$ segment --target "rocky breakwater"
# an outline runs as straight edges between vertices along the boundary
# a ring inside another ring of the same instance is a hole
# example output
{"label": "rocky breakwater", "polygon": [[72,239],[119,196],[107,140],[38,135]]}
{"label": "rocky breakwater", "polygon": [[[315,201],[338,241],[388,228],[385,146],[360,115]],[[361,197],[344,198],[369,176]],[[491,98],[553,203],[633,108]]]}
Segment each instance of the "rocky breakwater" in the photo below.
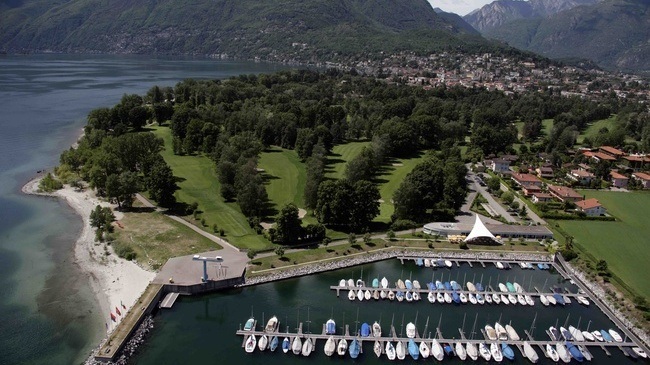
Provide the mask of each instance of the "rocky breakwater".
{"label": "rocky breakwater", "polygon": [[154,321],[152,316],[147,316],[133,334],[122,350],[119,356],[114,362],[106,362],[95,360],[95,354],[101,347],[103,343],[96,349],[93,352],[89,358],[84,363],[84,365],[126,365],[128,361],[136,352],[140,345],[144,343],[147,335],[154,327]]}

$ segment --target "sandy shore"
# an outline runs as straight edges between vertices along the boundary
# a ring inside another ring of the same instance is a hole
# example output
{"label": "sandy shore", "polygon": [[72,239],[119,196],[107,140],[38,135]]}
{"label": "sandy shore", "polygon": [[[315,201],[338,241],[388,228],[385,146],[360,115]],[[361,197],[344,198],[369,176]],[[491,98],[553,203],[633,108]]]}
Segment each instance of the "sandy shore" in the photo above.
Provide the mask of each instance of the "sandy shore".
{"label": "sandy shore", "polygon": [[[102,317],[108,326],[108,332],[113,330],[126,312],[136,301],[155,275],[155,273],[147,271],[132,262],[119,258],[113,251],[112,247],[108,246],[110,255],[105,256],[104,245],[94,241],[94,230],[90,225],[89,217],[91,212],[97,205],[110,206],[110,204],[100,201],[90,189],[80,192],[68,186],[50,194],[43,194],[38,192],[39,177],[23,185],[22,191],[26,194],[52,196],[64,199],[76,212],[83,220],[83,229],[75,244],[75,259],[83,271],[87,272],[91,286],[100,305]],[[117,321],[113,322],[110,317],[111,312],[116,315]],[[114,212],[118,221],[121,217],[121,212]],[[121,311],[122,316],[116,314],[116,306]]]}

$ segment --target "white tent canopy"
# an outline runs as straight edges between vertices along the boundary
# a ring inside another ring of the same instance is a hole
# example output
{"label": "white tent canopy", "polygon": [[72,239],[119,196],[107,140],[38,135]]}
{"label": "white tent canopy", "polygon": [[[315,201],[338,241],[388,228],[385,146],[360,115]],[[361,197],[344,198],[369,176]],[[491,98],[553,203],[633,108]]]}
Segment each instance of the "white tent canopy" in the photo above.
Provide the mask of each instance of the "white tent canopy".
{"label": "white tent canopy", "polygon": [[499,242],[496,238],[486,227],[480,219],[477,213],[475,223],[471,231],[464,241],[469,242],[476,240],[490,240],[493,242]]}

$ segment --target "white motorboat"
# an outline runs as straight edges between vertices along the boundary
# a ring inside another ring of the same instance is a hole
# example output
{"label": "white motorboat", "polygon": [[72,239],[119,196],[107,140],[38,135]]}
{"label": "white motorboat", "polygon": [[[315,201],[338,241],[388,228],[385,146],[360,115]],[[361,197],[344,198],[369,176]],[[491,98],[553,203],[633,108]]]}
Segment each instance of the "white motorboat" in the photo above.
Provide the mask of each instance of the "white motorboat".
{"label": "white motorboat", "polygon": [[508,294],[508,299],[511,304],[517,304],[518,301],[516,296],[513,294]]}
{"label": "white motorboat", "polygon": [[405,298],[407,302],[412,302],[413,300],[413,296],[411,292],[409,291],[408,290],[405,294]]}
{"label": "white motorboat", "polygon": [[613,329],[609,329],[608,331],[611,336],[614,340],[616,342],[623,342],[623,340],[619,333]]}
{"label": "white motorboat", "polygon": [[419,352],[423,359],[427,359],[430,355],[430,349],[428,345],[427,346],[426,341],[421,341],[419,345]]}
{"label": "white motorboat", "polygon": [[516,292],[519,293],[523,293],[524,291],[520,284],[519,284],[516,282],[514,282],[513,285],[515,289]]}
{"label": "white motorboat", "polygon": [[499,290],[503,293],[508,293],[508,290],[506,285],[502,283],[500,283],[498,284]]}
{"label": "white motorboat", "polygon": [[509,324],[508,323],[505,327],[507,334],[510,340],[515,341],[520,341],[520,338],[518,334],[514,328]]}
{"label": "white motorboat", "polygon": [[397,341],[396,350],[396,355],[399,360],[404,360],[406,356],[406,346],[404,342],[402,341]]}
{"label": "white motorboat", "polygon": [[556,299],[551,295],[547,295],[545,296],[548,302],[552,305],[556,305],[557,303]]}
{"label": "white motorboat", "polygon": [[524,349],[524,353],[529,360],[533,363],[537,363],[539,359],[538,355],[531,345],[526,341],[524,341],[523,345]]}
{"label": "white motorboat", "polygon": [[557,362],[559,361],[559,355],[552,344],[547,344],[546,347],[546,353],[547,355],[552,361]]}
{"label": "white motorboat", "polygon": [[452,302],[452,298],[450,294],[447,292],[445,292],[444,295],[444,302],[446,303],[450,303]]}
{"label": "white motorboat", "polygon": [[375,321],[372,326],[372,331],[373,337],[381,337],[382,333],[382,330],[380,324],[376,321]]}
{"label": "white motorboat", "polygon": [[347,350],[348,344],[346,339],[340,339],[337,346],[337,353],[339,356],[343,356],[346,354]]}
{"label": "white motorboat", "polygon": [[292,352],[296,355],[300,355],[302,350],[302,341],[299,337],[295,336],[294,339],[292,343],[292,348],[291,346]]}
{"label": "white motorboat", "polygon": [[424,265],[426,268],[430,268],[431,266],[431,261],[428,259],[424,259],[423,262],[424,260]]}
{"label": "white motorboat", "polygon": [[362,301],[364,297],[364,292],[362,290],[358,290],[357,293],[357,299],[360,301]]}
{"label": "white motorboat", "polygon": [[457,342],[455,345],[455,350],[456,354],[459,358],[459,359],[463,361],[466,360],[467,356],[466,350],[463,346],[461,342]]}
{"label": "white motorboat", "polygon": [[371,294],[370,290],[365,290],[364,295],[364,299],[366,300],[370,300],[372,297],[372,292]]}
{"label": "white motorboat", "polygon": [[385,352],[389,360],[395,360],[396,356],[395,348],[392,343],[391,341],[387,341],[386,344],[385,348]]}
{"label": "white motorboat", "polygon": [[532,306],[534,306],[535,303],[533,297],[529,295],[526,295],[524,296],[526,301],[527,305]]}
{"label": "white motorboat", "polygon": [[478,302],[476,298],[475,294],[471,293],[468,294],[468,299],[471,304],[477,304]]}
{"label": "white motorboat", "polygon": [[569,328],[568,329],[571,334],[575,340],[575,341],[579,342],[583,342],[585,341],[585,337],[583,335],[581,331],[573,326],[569,326]]}
{"label": "white motorboat", "polygon": [[413,280],[412,284],[414,289],[421,289],[421,286],[418,280]]}
{"label": "white motorboat", "polygon": [[416,334],[416,329],[415,325],[411,322],[409,322],[406,327],[406,333],[408,338],[415,338]]}
{"label": "white motorboat", "polygon": [[403,280],[402,279],[398,279],[397,283],[396,284],[397,288],[402,289],[406,289],[406,287]]}
{"label": "white motorboat", "polygon": [[545,306],[549,306],[549,301],[545,295],[540,295],[540,299],[541,303]]}
{"label": "white motorboat", "polygon": [[524,296],[520,294],[518,294],[517,297],[517,302],[521,305],[525,305],[523,306],[527,305],[527,303]]}
{"label": "white motorboat", "polygon": [[380,294],[379,290],[374,290],[372,294],[372,298],[375,300],[379,300],[380,298]]}
{"label": "white motorboat", "polygon": [[381,290],[380,293],[380,298],[382,299],[386,299],[387,297],[387,291],[385,290]]}
{"label": "white motorboat", "polygon": [[373,350],[376,355],[379,358],[381,356],[382,350],[381,344],[379,341],[375,341],[374,343]]}
{"label": "white motorboat", "polygon": [[590,304],[589,300],[586,297],[582,296],[577,296],[576,299],[580,304],[587,306],[591,305]]}
{"label": "white motorboat", "polygon": [[497,337],[499,341],[507,341],[508,339],[508,335],[507,331],[500,323],[496,322],[495,325],[494,329],[496,332]]}
{"label": "white motorboat", "polygon": [[441,361],[444,357],[444,352],[442,347],[438,341],[436,340],[438,339],[433,339],[432,342],[430,350],[431,354],[436,360]]}
{"label": "white motorboat", "polygon": [[585,340],[592,342],[596,341],[595,340],[595,338],[591,332],[586,331],[582,331],[582,334]]}
{"label": "white motorboat", "polygon": [[413,301],[418,301],[420,300],[420,296],[418,292],[415,291],[412,293]]}
{"label": "white motorboat", "polygon": [[565,295],[562,296],[565,303],[566,304],[571,304],[572,301],[571,300],[569,296]]}
{"label": "white motorboat", "polygon": [[246,341],[245,347],[245,351],[248,353],[252,353],[255,349],[257,341],[255,335],[250,335]]}
{"label": "white motorboat", "polygon": [[484,343],[480,343],[479,346],[479,352],[480,356],[486,360],[486,361],[490,361],[492,356],[489,347]]}
{"label": "white motorboat", "polygon": [[467,285],[467,290],[472,292],[476,292],[477,291],[475,285],[471,282],[467,282],[466,287]]}
{"label": "white motorboat", "polygon": [[[507,305],[511,304],[509,299],[507,298],[509,297],[504,294],[501,294],[500,297],[500,299],[502,303]],[[515,304],[514,302],[513,304]]]}
{"label": "white motorboat", "polygon": [[467,342],[469,343],[466,343],[466,352],[468,357],[475,361],[478,359],[478,351],[476,345],[476,344]]}
{"label": "white motorboat", "polygon": [[[492,304],[493,300],[493,296],[488,293],[487,292],[484,296],[484,301],[489,304]],[[479,302],[480,304],[480,301]]]}
{"label": "white motorboat", "polygon": [[494,293],[491,296],[494,303],[496,304],[500,304],[501,302],[500,296],[498,294]]}
{"label": "white motorboat", "polygon": [[428,301],[433,304],[436,300],[436,296],[433,292],[429,292],[427,296]]}
{"label": "white motorboat", "polygon": [[495,265],[498,269],[504,269],[504,265],[500,262],[496,262]]}
{"label": "white motorboat", "polygon": [[336,341],[335,341],[333,336],[330,336],[326,342],[324,348],[324,352],[326,355],[327,356],[332,356],[336,350]]}
{"label": "white motorboat", "polygon": [[348,287],[352,287],[356,286],[354,284],[354,280],[352,279],[348,279],[347,281],[347,285]]}
{"label": "white motorboat", "polygon": [[632,351],[638,355],[640,357],[644,359],[648,358],[648,356],[646,352],[642,349],[639,347],[632,347]]}
{"label": "white motorboat", "polygon": [[445,298],[443,294],[444,293],[439,292],[437,293],[436,294],[436,299],[439,303],[443,303],[445,302]]}
{"label": "white motorboat", "polygon": [[503,355],[501,351],[500,346],[496,343],[492,343],[490,346],[490,350],[492,357],[493,360],[497,362],[501,362],[503,359]]}
{"label": "white motorboat", "polygon": [[444,262],[446,267],[449,268],[453,267],[452,266],[452,262],[449,260],[445,260]]}
{"label": "white motorboat", "polygon": [[361,279],[357,279],[356,283],[356,287],[361,288],[361,287],[365,287],[365,282]]}
{"label": "white motorboat", "polygon": [[272,333],[276,331],[279,325],[278,317],[274,316],[270,318],[265,328],[265,332],[270,333]]}
{"label": "white motorboat", "polygon": [[384,289],[388,288],[388,285],[389,283],[386,277],[384,277],[382,278],[380,283],[382,288]]}
{"label": "white motorboat", "polygon": [[571,356],[568,350],[564,344],[560,342],[559,341],[556,345],[556,350],[559,357],[564,363],[569,363],[571,360]]}
{"label": "white motorboat", "polygon": [[356,294],[354,290],[350,290],[348,293],[348,298],[351,302],[352,301],[356,300]]}
{"label": "white motorboat", "polygon": [[391,290],[390,289],[387,295],[388,299],[391,301],[393,301],[395,298],[395,292]]}
{"label": "white motorboat", "polygon": [[498,338],[496,330],[491,326],[488,324],[489,325],[485,325],[485,331],[487,336],[490,341],[496,341]]}
{"label": "white motorboat", "polygon": [[303,344],[301,354],[306,357],[310,355],[313,350],[313,342],[311,338],[307,338],[305,342]]}
{"label": "white motorboat", "polygon": [[267,335],[262,335],[259,340],[258,343],[258,347],[260,351],[262,351],[266,350],[267,347],[269,342]]}
{"label": "white motorboat", "polygon": [[468,301],[467,295],[465,293],[461,292],[460,291],[459,296],[461,303],[467,303]]}
{"label": "white motorboat", "polygon": [[347,283],[345,279],[341,279],[339,283],[339,287],[346,287]]}
{"label": "white motorboat", "polygon": [[604,339],[600,331],[596,330],[597,331],[592,331],[591,333],[597,341],[602,342],[604,342]]}

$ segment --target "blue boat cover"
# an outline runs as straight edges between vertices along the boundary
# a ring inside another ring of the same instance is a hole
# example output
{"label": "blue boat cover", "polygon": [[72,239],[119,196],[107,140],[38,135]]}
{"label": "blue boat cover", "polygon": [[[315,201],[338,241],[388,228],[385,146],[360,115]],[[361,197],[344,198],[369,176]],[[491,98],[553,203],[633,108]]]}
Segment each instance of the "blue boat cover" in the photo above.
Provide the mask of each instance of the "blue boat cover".
{"label": "blue boat cover", "polygon": [[371,329],[369,324],[367,323],[363,323],[361,327],[361,336],[363,337],[367,337],[370,335]]}

